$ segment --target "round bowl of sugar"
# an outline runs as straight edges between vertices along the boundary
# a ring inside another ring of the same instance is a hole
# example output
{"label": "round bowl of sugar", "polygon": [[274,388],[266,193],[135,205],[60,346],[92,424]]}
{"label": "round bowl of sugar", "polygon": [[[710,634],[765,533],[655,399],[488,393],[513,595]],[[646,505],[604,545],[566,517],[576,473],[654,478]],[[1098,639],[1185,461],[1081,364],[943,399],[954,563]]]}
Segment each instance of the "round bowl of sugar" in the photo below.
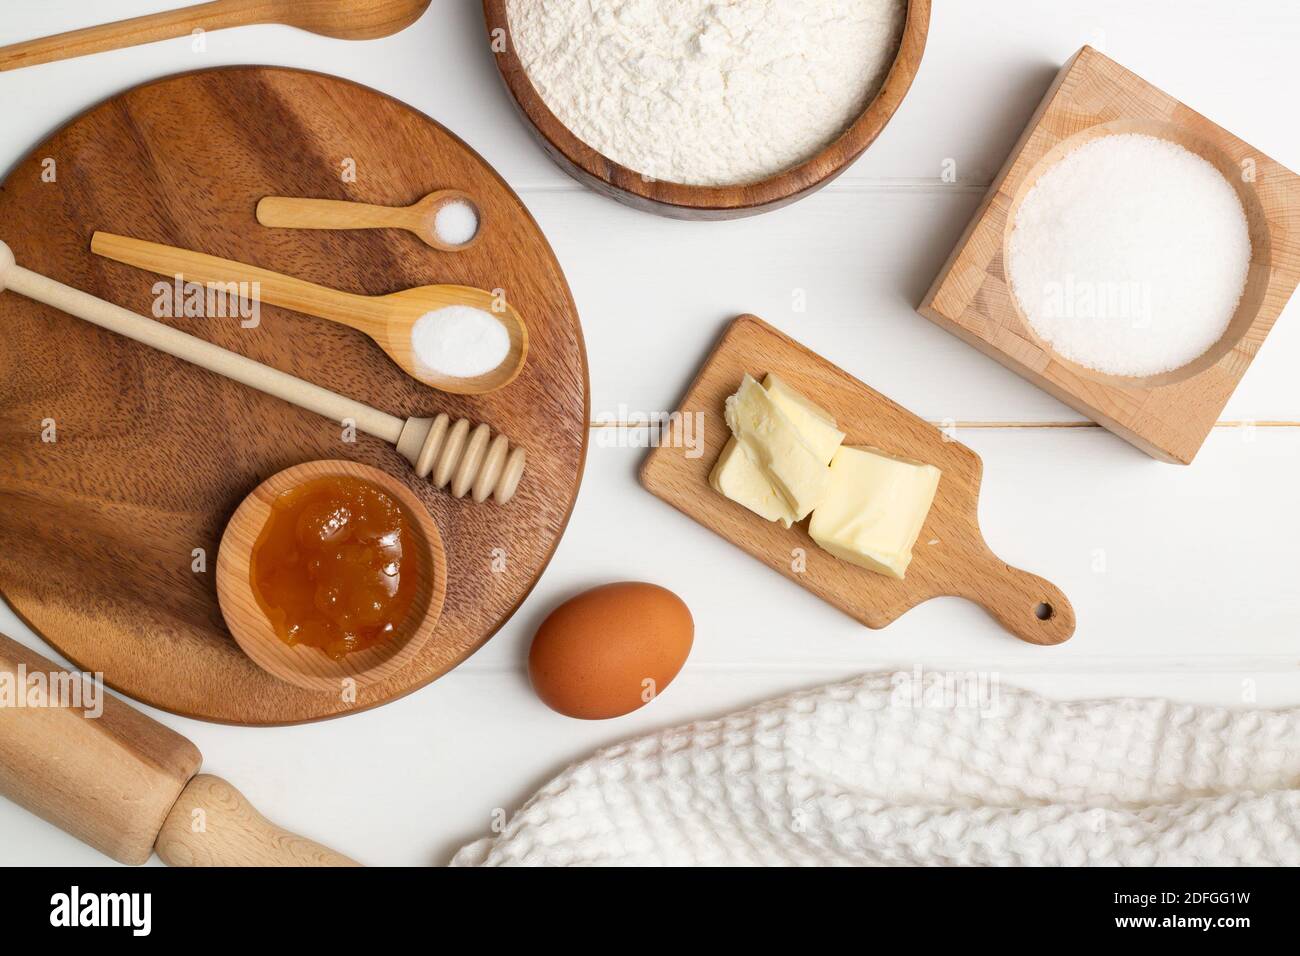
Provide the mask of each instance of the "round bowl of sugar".
{"label": "round bowl of sugar", "polygon": [[1003,264],[1014,310],[1024,325],[1023,332],[1060,362],[1084,378],[1129,385],[1158,386],[1180,381],[1216,364],[1237,345],[1259,311],[1269,282],[1270,238],[1262,205],[1243,172],[1223,151],[1168,122],[1125,120],[1094,126],[1066,140],[1044,156],[1013,199],[1004,236]]}
{"label": "round bowl of sugar", "polygon": [[898,109],[920,65],[928,31],[931,0],[830,0],[795,4],[777,0],[659,0],[595,0],[583,3],[538,3],[533,0],[483,0],[489,36],[502,77],[519,110],[547,153],[574,178],[603,194],[637,208],[678,219],[735,219],[779,208],[812,193],[839,175],[871,145]]}

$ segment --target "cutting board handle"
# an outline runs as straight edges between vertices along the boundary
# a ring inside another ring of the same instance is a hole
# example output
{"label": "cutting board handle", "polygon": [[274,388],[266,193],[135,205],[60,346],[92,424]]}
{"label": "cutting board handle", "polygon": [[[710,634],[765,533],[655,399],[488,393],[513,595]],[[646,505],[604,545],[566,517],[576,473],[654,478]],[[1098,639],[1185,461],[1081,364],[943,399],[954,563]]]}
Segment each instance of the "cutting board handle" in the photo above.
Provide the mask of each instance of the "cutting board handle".
{"label": "cutting board handle", "polygon": [[281,829],[261,815],[236,788],[220,777],[200,773],[190,780],[165,821],[155,843],[155,850],[164,862],[172,866],[359,866],[355,861],[308,839]]}
{"label": "cutting board handle", "polygon": [[1076,625],[1075,612],[1069,600],[1061,590],[1042,577],[1009,565],[987,548],[973,563],[970,574],[963,579],[957,593],[981,606],[1006,629],[1021,640],[1037,645],[1053,645],[1063,643],[1073,635]]}

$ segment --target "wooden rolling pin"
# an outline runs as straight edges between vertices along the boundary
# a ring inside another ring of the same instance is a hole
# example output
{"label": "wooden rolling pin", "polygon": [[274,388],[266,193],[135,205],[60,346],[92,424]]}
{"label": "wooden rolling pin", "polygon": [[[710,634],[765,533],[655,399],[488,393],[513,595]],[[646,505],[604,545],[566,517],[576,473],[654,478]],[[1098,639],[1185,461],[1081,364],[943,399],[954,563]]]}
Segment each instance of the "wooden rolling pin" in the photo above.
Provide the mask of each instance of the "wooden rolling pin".
{"label": "wooden rolling pin", "polygon": [[47,687],[69,687],[87,678],[63,670],[52,661],[0,634],[0,679],[12,683],[27,706],[0,706],[0,794],[122,863],[144,864],[155,850],[165,863],[175,866],[356,866],[355,861],[312,841],[279,828],[261,816],[235,788],[219,777],[197,773],[203,757],[190,741],[98,687],[102,712],[93,717],[85,696],[79,701],[51,692],[41,701],[27,701],[21,695],[31,675],[41,675]]}
{"label": "wooden rolling pin", "polygon": [[524,448],[512,448],[505,435],[493,436],[487,424],[472,425],[466,418],[453,421],[445,413],[432,418],[398,418],[108,302],[17,265],[10,247],[0,240],[0,294],[7,289],[336,421],[353,420],[357,429],[395,445],[398,452],[413,465],[418,476],[429,479],[440,489],[448,486],[457,499],[470,492],[477,503],[492,495],[502,505],[515,494],[526,465]]}

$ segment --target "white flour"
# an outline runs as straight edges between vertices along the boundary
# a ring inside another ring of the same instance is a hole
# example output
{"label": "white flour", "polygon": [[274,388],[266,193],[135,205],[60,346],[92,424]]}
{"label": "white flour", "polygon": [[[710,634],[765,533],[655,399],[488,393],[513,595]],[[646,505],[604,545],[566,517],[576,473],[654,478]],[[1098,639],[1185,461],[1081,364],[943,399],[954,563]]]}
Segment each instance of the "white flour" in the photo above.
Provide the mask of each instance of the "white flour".
{"label": "white flour", "polygon": [[548,107],[579,139],[621,164],[654,179],[697,185],[727,185],[757,181],[809,159],[853,122],[879,90],[897,52],[907,0],[510,0],[508,7],[512,41],[533,84]]}

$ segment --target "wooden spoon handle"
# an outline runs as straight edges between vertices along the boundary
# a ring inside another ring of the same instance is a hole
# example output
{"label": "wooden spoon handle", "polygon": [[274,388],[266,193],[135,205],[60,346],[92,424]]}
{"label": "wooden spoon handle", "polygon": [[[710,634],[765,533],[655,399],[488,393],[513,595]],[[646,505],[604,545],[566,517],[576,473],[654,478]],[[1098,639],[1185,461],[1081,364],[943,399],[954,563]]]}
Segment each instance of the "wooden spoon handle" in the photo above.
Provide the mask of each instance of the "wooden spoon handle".
{"label": "wooden spoon handle", "polygon": [[270,5],[256,0],[213,0],[209,2],[184,8],[86,28],[23,42],[0,48],[0,72],[188,35],[197,29],[213,30],[255,23],[272,22],[265,17]]}
{"label": "wooden spoon handle", "polygon": [[0,243],[0,291],[5,288],[132,339],[335,421],[352,419],[359,430],[393,443],[400,437],[404,422],[400,419],[153,320],[147,318],[14,264],[8,248]]}
{"label": "wooden spoon handle", "polygon": [[100,256],[162,275],[182,277],[185,281],[223,286],[241,284],[237,295],[343,324],[373,336],[381,335],[386,317],[383,305],[373,299],[322,286],[235,261],[146,241],[96,231],[92,238],[91,250]]}
{"label": "wooden spoon handle", "polygon": [[155,842],[155,850],[163,861],[172,866],[281,866],[292,867],[359,866],[355,861],[315,842],[282,829],[262,816],[235,787],[219,777],[200,773],[189,781],[164,822]]}
{"label": "wooden spoon handle", "polygon": [[985,547],[984,553],[976,556],[969,575],[957,590],[957,594],[979,604],[1007,630],[1021,640],[1038,645],[1054,645],[1066,641],[1073,635],[1076,624],[1075,612],[1068,598],[1059,588],[1042,577],[1008,565]]}
{"label": "wooden spoon handle", "polygon": [[259,223],[266,227],[283,228],[345,230],[355,229],[410,228],[412,224],[412,213],[407,209],[344,201],[282,197],[266,197],[259,202],[256,215]]}

